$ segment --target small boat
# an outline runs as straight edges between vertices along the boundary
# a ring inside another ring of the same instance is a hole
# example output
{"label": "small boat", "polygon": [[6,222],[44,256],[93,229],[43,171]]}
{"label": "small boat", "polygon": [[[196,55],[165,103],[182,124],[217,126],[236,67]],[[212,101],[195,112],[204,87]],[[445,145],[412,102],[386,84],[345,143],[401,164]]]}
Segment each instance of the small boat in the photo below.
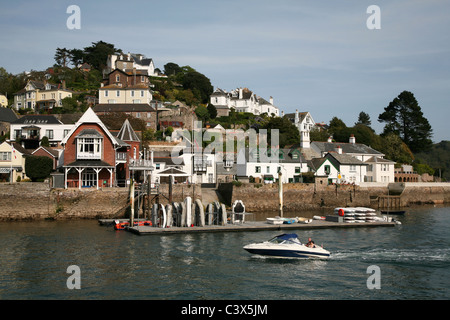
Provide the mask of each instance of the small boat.
{"label": "small boat", "polygon": [[313,216],[313,219],[316,220],[324,220],[327,218],[324,216],[318,216],[317,215]]}
{"label": "small boat", "polygon": [[232,206],[232,213],[241,213],[241,214],[245,213],[245,206],[242,200],[235,200],[235,201]]}
{"label": "small boat", "polygon": [[324,249],[323,247],[316,245],[309,247],[304,244],[302,244],[298,238],[297,234],[282,234],[271,239],[271,240],[260,243],[255,243],[249,244],[243,247],[247,252],[258,255],[279,257],[298,258],[329,258],[330,252]]}
{"label": "small boat", "polygon": [[270,224],[279,225],[283,224],[284,223],[284,219],[282,218],[276,217],[274,218],[266,218],[266,222]]}
{"label": "small boat", "polygon": [[[130,222],[128,221],[123,222],[119,222],[119,220],[115,220],[114,223],[114,229],[117,230],[125,230],[126,227],[130,225]],[[147,221],[136,221],[134,222],[134,226],[152,226],[152,223],[153,222],[145,220]]]}
{"label": "small boat", "polygon": [[298,221],[298,223],[306,224],[311,223],[313,219],[301,217],[297,219]]}

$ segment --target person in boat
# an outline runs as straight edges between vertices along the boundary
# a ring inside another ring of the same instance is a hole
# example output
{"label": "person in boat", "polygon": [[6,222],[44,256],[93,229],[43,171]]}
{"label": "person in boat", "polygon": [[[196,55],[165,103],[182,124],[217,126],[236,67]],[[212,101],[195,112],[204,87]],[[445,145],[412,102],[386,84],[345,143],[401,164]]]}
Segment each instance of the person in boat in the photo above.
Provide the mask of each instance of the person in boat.
{"label": "person in boat", "polygon": [[311,238],[308,238],[308,242],[306,244],[307,247],[311,247],[311,248],[315,247],[314,240],[313,242]]}

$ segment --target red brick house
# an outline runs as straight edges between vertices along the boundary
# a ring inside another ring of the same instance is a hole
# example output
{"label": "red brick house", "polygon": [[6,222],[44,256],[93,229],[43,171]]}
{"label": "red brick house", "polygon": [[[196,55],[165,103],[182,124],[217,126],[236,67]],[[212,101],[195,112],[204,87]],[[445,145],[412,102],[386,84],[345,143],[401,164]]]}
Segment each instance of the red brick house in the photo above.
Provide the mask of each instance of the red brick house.
{"label": "red brick house", "polygon": [[[64,147],[63,162],[65,188],[74,187],[80,188],[96,187],[94,188],[116,186],[121,177],[127,179],[128,164],[130,157],[130,153],[134,151],[131,145],[112,134],[101,121],[92,109],[88,109],[61,142]],[[139,154],[139,146],[135,143],[133,148],[137,148],[136,153]],[[117,175],[118,171],[123,173]]]}

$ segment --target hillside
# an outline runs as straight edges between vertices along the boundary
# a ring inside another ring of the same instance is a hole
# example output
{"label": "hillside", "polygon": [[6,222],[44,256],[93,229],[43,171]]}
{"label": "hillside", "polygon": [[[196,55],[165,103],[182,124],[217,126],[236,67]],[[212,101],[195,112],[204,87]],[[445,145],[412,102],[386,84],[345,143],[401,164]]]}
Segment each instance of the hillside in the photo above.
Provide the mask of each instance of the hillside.
{"label": "hillside", "polygon": [[427,164],[432,167],[435,171],[434,175],[439,177],[439,168],[441,171],[441,177],[447,181],[450,181],[450,141],[442,141],[436,144],[433,144],[432,148],[429,152],[423,153],[419,153],[415,154],[416,161],[420,161]]}

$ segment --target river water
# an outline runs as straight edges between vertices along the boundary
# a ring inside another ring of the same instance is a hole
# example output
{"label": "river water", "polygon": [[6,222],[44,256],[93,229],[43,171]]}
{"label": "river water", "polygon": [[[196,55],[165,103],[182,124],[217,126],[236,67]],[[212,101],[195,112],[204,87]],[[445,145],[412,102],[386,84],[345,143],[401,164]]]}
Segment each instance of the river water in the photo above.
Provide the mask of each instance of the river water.
{"label": "river water", "polygon": [[[140,236],[100,225],[94,220],[26,222],[0,222],[0,299],[108,299],[245,300],[352,299],[376,300],[391,299],[416,299],[437,300],[450,298],[450,207],[417,207],[407,209],[407,214],[398,218],[403,224],[391,227],[305,230],[298,230],[297,234],[304,242],[310,236],[318,244],[323,244],[332,254],[329,260],[302,260],[266,258],[251,255],[241,248],[246,244],[266,240],[281,233],[277,231],[183,234]],[[73,265],[78,267],[77,279],[80,289],[69,289],[67,283],[73,272],[67,268]],[[369,289],[369,284],[377,284],[376,288]]]}

